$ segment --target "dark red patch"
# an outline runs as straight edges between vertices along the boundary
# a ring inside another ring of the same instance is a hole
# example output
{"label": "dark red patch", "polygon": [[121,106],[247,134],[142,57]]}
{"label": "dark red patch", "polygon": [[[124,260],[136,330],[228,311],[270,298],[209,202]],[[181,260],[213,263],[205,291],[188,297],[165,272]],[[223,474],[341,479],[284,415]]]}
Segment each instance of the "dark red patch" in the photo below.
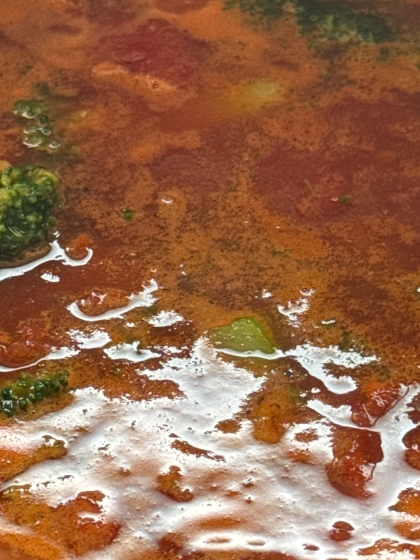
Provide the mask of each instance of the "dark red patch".
{"label": "dark red patch", "polygon": [[403,443],[407,449],[405,453],[405,459],[408,464],[414,468],[420,470],[420,426],[417,427],[407,432],[403,438]]}
{"label": "dark red patch", "polygon": [[333,527],[329,534],[330,538],[335,541],[342,541],[347,540],[352,537],[352,532],[354,529],[352,525],[344,521],[338,521],[333,524]]}
{"label": "dark red patch", "polygon": [[392,384],[390,383],[372,392],[372,394],[362,402],[359,402],[352,407],[352,419],[354,423],[362,427],[368,427],[373,425],[377,419],[384,415],[397,403],[401,396],[401,388],[399,384]]}
{"label": "dark red patch", "polygon": [[[314,151],[299,150],[284,140],[280,141],[271,155],[260,162],[256,188],[270,199],[270,203],[280,212],[310,220],[328,219],[333,220],[348,214],[355,215],[377,214],[385,211],[415,226],[420,223],[420,190],[417,179],[409,171],[416,168],[420,153],[414,132],[420,124],[419,95],[406,95],[396,90],[390,100],[373,103],[360,102],[356,99],[351,99],[323,111],[323,120],[330,126],[330,134],[322,148]],[[343,145],[340,135],[344,132],[346,140]]]}
{"label": "dark red patch", "polygon": [[360,430],[349,428],[337,428],[335,435],[333,448],[334,458],[327,466],[327,473],[331,484],[338,490],[344,494],[356,498],[367,498],[370,494],[366,487],[367,482],[372,478],[375,466],[379,462],[383,460],[383,454],[381,444],[381,438],[378,433],[365,430]]}
{"label": "dark red patch", "polygon": [[159,160],[149,167],[152,173],[154,180],[164,187],[169,188],[180,185],[194,188],[199,198],[206,195],[210,192],[219,189],[221,184],[227,179],[227,170],[225,165],[221,158],[201,156],[194,152],[189,152],[182,149],[170,150]]}
{"label": "dark red patch", "polygon": [[0,364],[6,367],[18,367],[27,365],[47,355],[50,351],[54,341],[45,334],[45,324],[41,321],[31,319],[20,323],[16,331],[17,332],[16,339],[8,344],[0,344]]}
{"label": "dark red patch", "polygon": [[208,46],[203,42],[192,38],[188,33],[180,31],[164,20],[155,19],[140,27],[135,33],[126,35],[112,36],[103,39],[99,49],[105,58],[111,58],[125,68],[131,71],[151,75],[155,77],[167,80],[178,85],[186,85],[191,81],[199,66],[208,52]]}

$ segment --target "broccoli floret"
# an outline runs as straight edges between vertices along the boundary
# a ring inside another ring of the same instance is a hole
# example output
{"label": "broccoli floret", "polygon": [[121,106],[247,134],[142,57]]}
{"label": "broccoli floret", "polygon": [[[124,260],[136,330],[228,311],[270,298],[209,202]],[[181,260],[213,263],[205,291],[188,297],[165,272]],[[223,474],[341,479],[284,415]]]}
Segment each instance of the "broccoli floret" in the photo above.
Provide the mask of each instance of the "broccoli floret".
{"label": "broccoli floret", "polygon": [[279,19],[283,14],[283,7],[287,0],[228,0],[225,4],[225,9],[238,8],[243,12],[255,17],[256,16],[261,16],[268,19]]}
{"label": "broccoli floret", "polygon": [[0,172],[0,259],[9,260],[21,257],[26,250],[42,242],[47,240],[48,231],[55,223],[52,213],[53,208],[57,201],[58,197],[56,188],[59,182],[58,176],[49,170],[33,166],[29,166],[24,168],[10,167]]}
{"label": "broccoli floret", "polygon": [[347,5],[319,1],[317,0],[297,0],[297,21],[303,33],[313,33],[319,36],[320,39],[337,41],[343,43],[377,43],[392,39],[392,31],[386,23],[381,17],[371,14],[356,12]]}
{"label": "broccoli floret", "polygon": [[40,402],[46,398],[50,398],[66,388],[68,384],[68,378],[69,374],[66,370],[55,374],[30,375],[23,372],[18,381],[4,385],[0,390],[0,410],[10,417],[22,411],[26,411],[30,405]]}

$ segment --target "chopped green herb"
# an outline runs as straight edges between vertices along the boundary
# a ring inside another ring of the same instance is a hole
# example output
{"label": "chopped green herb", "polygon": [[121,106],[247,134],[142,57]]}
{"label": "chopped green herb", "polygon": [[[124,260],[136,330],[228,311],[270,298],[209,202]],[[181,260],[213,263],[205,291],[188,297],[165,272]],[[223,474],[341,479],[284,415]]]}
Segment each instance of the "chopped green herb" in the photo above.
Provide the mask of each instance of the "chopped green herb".
{"label": "chopped green herb", "polygon": [[0,411],[4,412],[7,416],[13,416],[21,411],[26,411],[30,405],[40,402],[46,398],[52,397],[67,387],[69,374],[66,370],[52,375],[30,375],[23,372],[18,381],[6,385],[0,388]]}
{"label": "chopped green herb", "polygon": [[341,336],[341,340],[339,344],[340,351],[341,350],[347,352],[352,350],[353,348],[353,338],[350,332],[346,331],[343,331]]}
{"label": "chopped green herb", "polygon": [[129,221],[133,221],[136,215],[136,214],[135,210],[127,208],[126,208],[122,210],[122,213],[124,220]]}

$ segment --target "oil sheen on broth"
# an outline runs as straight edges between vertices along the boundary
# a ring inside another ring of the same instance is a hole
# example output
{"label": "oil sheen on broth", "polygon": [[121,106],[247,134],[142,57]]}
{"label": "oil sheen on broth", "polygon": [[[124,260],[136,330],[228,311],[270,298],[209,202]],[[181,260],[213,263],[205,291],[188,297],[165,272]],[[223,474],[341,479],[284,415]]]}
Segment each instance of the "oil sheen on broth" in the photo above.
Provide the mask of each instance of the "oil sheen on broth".
{"label": "oil sheen on broth", "polygon": [[[286,560],[420,559],[420,400],[418,347],[420,312],[420,49],[418,0],[222,0],[43,0],[2,0],[0,11],[1,214],[19,215],[26,226],[0,225],[2,311],[0,325],[0,557],[4,560],[61,560],[79,557],[89,560]],[[54,193],[53,222],[44,188]],[[10,188],[26,193],[25,202],[15,202]],[[35,221],[45,228],[35,235]]]}

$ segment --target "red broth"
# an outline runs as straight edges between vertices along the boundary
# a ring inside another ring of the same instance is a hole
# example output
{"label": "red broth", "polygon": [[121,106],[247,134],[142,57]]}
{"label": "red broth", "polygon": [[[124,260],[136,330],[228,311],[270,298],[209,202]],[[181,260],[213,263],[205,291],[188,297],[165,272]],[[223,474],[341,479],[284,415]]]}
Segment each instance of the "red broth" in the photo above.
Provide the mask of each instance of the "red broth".
{"label": "red broth", "polygon": [[[420,102],[419,2],[239,0],[48,0],[34,5],[25,0],[3,0],[0,10],[1,167],[39,165],[55,171],[61,179],[57,234],[45,256],[1,271],[0,391],[18,381],[23,371],[36,379],[68,371],[67,388],[10,416],[0,412],[0,557],[4,560],[61,560],[79,557],[88,560],[292,560],[420,559],[419,421],[420,221],[419,183]],[[53,127],[52,144],[30,145],[25,123],[12,112],[16,102],[23,99],[43,101]]]}

